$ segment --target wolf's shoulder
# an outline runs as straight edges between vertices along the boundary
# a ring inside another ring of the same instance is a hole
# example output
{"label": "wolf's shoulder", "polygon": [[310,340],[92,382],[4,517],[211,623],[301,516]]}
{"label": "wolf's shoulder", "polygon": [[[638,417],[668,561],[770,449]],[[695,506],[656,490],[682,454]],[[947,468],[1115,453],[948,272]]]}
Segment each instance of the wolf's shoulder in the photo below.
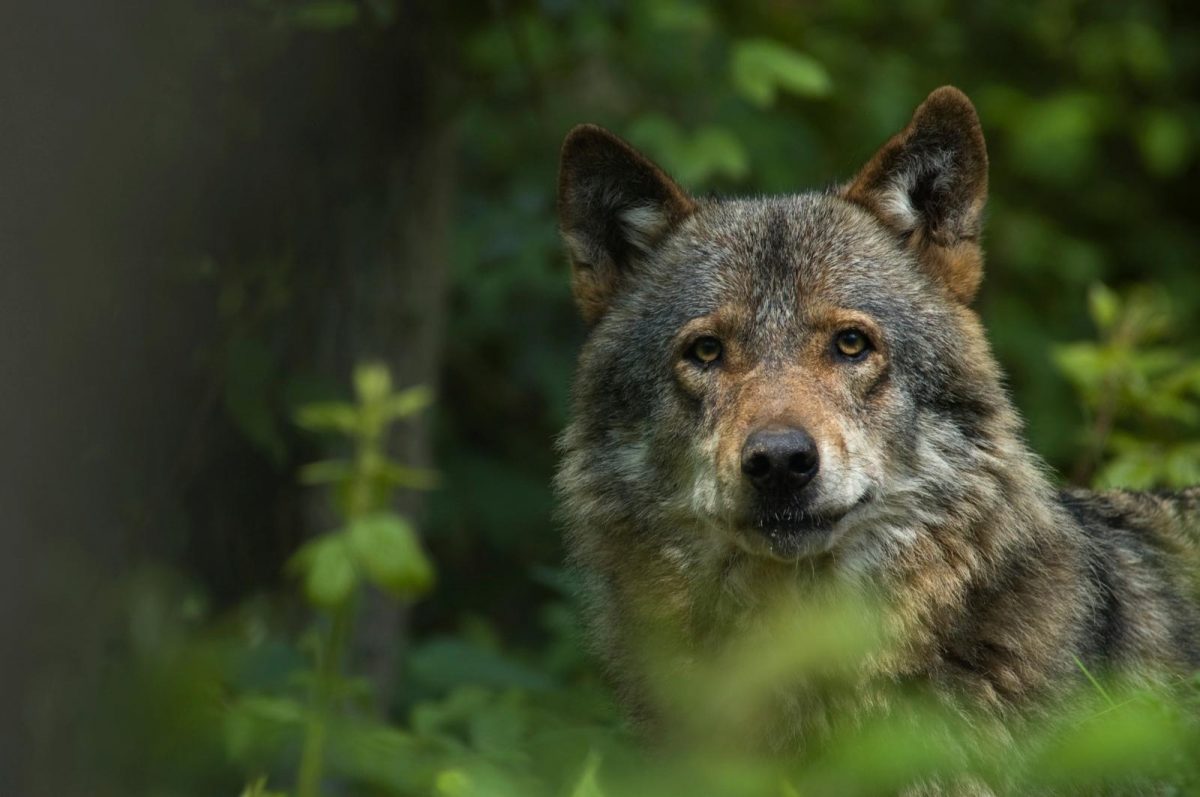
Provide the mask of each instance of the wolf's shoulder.
{"label": "wolf's shoulder", "polygon": [[1088,537],[1098,542],[1123,544],[1138,548],[1150,546],[1200,558],[1200,485],[1177,490],[1136,491],[1130,490],[1095,491],[1073,488],[1059,492],[1059,501]]}

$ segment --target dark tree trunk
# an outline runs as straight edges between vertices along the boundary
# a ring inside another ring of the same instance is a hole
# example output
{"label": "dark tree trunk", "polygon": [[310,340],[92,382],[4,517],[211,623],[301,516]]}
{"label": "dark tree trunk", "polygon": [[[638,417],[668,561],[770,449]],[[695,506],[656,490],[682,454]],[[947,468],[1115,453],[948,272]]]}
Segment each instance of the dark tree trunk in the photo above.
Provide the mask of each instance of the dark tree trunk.
{"label": "dark tree trunk", "polygon": [[[128,720],[93,711],[102,672],[126,667],[124,581],[139,561],[171,562],[207,590],[217,611],[256,589],[279,585],[283,562],[305,533],[328,528],[295,484],[295,469],[316,452],[289,427],[281,384],[264,382],[283,452],[272,458],[229,417],[225,358],[233,340],[253,338],[278,376],[318,374],[345,386],[355,362],[376,357],[388,363],[398,385],[433,384],[437,375],[455,151],[447,122],[445,26],[421,3],[401,3],[399,18],[388,26],[364,16],[354,27],[333,31],[285,30],[256,4],[215,4],[183,0],[163,4],[132,2],[114,9],[15,7],[1,35],[0,136],[6,141],[0,164],[0,279],[6,332],[0,339],[5,394],[0,496],[6,509],[0,579],[8,590],[0,616],[10,652],[0,666],[0,693],[18,721],[0,734],[0,792],[25,794],[128,793],[112,784],[136,769],[147,784],[155,774],[140,767]],[[354,650],[356,671],[367,674],[387,701],[405,636],[404,612],[373,597],[365,603]],[[232,315],[221,303],[265,264],[285,267],[283,309],[267,301]],[[394,451],[404,462],[429,463],[429,420],[422,417],[398,431]],[[401,511],[418,516],[421,496],[405,496]]]}
{"label": "dark tree trunk", "polygon": [[[371,359],[386,363],[397,386],[425,385],[436,388],[440,362],[444,302],[449,253],[448,246],[455,152],[452,130],[436,122],[407,132],[386,168],[386,201],[366,212],[369,229],[347,230],[342,259],[348,300],[329,316],[329,330],[346,329],[333,370],[346,374],[356,362]],[[406,636],[407,608],[372,589],[362,603],[352,647],[352,671],[370,678],[380,707],[389,706]],[[393,435],[391,450],[400,462],[427,467],[431,465],[431,426],[428,414],[405,422]],[[424,501],[419,493],[410,492],[399,495],[397,510],[411,518],[419,517]],[[363,251],[363,239],[379,242]]]}

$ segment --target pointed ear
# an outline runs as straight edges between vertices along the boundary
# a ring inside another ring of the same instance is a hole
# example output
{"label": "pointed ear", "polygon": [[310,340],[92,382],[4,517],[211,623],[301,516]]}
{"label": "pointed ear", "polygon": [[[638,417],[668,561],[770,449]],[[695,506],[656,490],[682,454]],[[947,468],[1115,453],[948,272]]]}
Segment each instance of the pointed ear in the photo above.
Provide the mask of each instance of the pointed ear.
{"label": "pointed ear", "polygon": [[910,124],[886,143],[842,192],[843,197],[869,210],[906,239],[924,268],[956,299],[966,304],[972,300],[982,279],[982,253],[979,241],[987,189],[987,153],[980,123],[971,101],[958,89],[947,86],[934,90],[915,112]]}
{"label": "pointed ear", "polygon": [[662,170],[612,133],[593,125],[580,125],[571,130],[562,147],[557,200],[560,228],[572,265],[573,291],[583,319],[590,324],[600,320],[637,259],[652,250],[667,232],[694,211],[695,203]]}

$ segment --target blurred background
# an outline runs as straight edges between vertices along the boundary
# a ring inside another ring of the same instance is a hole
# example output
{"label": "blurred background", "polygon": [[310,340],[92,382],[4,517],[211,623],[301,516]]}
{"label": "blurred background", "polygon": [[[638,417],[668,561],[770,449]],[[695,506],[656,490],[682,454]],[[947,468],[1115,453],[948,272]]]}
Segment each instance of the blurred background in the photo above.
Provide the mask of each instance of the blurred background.
{"label": "blurred background", "polygon": [[[452,739],[462,757],[555,792],[584,759],[586,729],[620,726],[580,639],[549,489],[575,354],[585,332],[573,309],[553,212],[558,146],[572,124],[596,121],[632,141],[696,194],[752,194],[817,189],[849,177],[935,87],[952,82],[977,102],[992,157],[985,284],[978,305],[1036,448],[1065,483],[1150,487],[1200,482],[1200,226],[1200,26],[1193,3],[1145,0],[814,2],[646,2],[331,0],[157,0],[153,2],[30,4],[7,9],[0,39],[0,282],[3,372],[4,640],[0,678],[7,718],[0,758],[0,791],[9,794],[234,794],[258,772],[285,787],[294,752],[286,706],[268,701],[307,667],[310,614],[284,564],[304,541],[342,522],[322,491],[297,480],[300,466],[346,447],[294,423],[300,406],[350,396],[353,366],[368,359],[385,363],[396,386],[431,386],[432,405],[397,424],[387,442],[397,461],[437,471],[436,489],[398,492],[390,508],[415,526],[438,580],[418,602],[363,591],[345,666],[363,682],[365,710],[401,736],[371,737],[395,755]],[[461,793],[431,753],[398,773],[372,770],[350,751],[341,776],[381,793]],[[557,774],[534,771],[526,743],[533,727],[556,727],[566,763]],[[532,704],[570,703],[571,724],[531,719]]]}

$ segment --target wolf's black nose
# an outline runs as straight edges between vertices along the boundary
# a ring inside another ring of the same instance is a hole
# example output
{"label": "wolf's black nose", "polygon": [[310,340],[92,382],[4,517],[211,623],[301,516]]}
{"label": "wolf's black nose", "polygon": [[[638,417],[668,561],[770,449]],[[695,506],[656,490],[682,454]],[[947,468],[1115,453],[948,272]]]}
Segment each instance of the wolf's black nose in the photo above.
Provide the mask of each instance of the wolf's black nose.
{"label": "wolf's black nose", "polygon": [[798,490],[808,484],[817,473],[819,461],[817,446],[812,437],[804,429],[769,427],[752,432],[745,441],[741,454],[741,471],[755,487],[762,491],[777,491]]}

